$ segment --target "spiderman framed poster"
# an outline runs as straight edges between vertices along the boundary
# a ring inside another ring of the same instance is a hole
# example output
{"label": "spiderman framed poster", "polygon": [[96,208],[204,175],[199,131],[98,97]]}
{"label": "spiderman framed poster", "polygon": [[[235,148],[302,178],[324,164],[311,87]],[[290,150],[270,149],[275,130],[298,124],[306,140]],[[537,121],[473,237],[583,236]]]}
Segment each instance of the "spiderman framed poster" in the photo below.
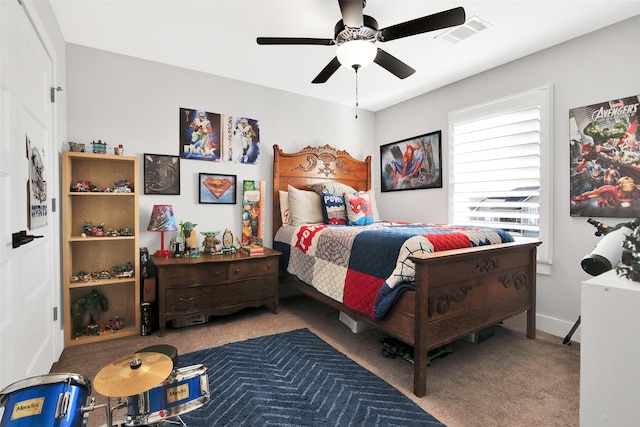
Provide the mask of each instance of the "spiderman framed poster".
{"label": "spiderman framed poster", "polygon": [[442,188],[441,130],[380,146],[381,172],[381,192],[436,188]]}

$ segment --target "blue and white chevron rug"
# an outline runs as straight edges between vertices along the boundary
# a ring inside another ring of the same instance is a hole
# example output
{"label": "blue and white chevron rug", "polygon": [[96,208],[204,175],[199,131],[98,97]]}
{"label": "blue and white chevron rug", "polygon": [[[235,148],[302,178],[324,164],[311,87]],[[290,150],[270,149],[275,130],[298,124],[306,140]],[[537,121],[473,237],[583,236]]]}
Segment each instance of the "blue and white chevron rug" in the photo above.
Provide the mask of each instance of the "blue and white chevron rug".
{"label": "blue and white chevron rug", "polygon": [[306,328],[289,332],[257,338],[178,356],[178,366],[189,366],[202,363],[207,366],[211,397],[210,401],[198,409],[181,415],[182,420],[190,427],[234,426],[302,426],[306,427],[325,426],[404,426],[443,427],[444,425],[390,385],[339,352]]}

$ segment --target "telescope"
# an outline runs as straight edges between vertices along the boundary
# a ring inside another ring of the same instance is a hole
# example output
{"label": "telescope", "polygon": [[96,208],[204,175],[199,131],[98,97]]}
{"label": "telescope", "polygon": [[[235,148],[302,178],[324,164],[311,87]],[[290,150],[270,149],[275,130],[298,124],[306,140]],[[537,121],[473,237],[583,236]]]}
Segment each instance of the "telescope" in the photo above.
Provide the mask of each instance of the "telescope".
{"label": "telescope", "polygon": [[599,275],[614,268],[622,260],[623,247],[623,243],[628,235],[632,234],[634,228],[640,224],[640,219],[637,219],[633,222],[621,223],[613,227],[607,225],[589,218],[587,221],[597,229],[595,236],[603,236],[596,246],[582,259],[581,264],[584,271],[593,276]]}

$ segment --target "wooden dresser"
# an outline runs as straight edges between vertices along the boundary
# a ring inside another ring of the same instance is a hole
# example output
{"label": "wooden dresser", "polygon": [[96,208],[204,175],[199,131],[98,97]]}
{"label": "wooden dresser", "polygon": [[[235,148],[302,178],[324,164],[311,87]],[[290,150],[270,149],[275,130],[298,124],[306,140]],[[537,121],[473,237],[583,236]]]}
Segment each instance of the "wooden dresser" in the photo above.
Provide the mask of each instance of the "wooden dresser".
{"label": "wooden dresser", "polygon": [[218,255],[203,254],[198,258],[150,257],[156,269],[158,285],[158,308],[160,336],[164,336],[167,322],[174,319],[182,319],[200,315],[227,315],[248,307],[268,306],[274,313],[278,313],[278,265],[280,252],[265,247],[265,254],[249,256],[241,253]]}

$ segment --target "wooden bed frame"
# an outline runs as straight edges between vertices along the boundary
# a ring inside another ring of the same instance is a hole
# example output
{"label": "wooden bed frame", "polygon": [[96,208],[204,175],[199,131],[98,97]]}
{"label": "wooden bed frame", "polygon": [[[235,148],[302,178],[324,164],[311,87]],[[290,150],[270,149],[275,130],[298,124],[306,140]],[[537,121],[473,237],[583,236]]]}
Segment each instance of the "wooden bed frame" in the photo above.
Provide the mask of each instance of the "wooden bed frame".
{"label": "wooden bed frame", "polygon": [[[526,311],[527,315],[527,338],[535,339],[536,269],[536,250],[540,242],[512,243],[444,251],[412,257],[416,267],[415,291],[407,291],[380,321],[357,312],[301,283],[290,274],[281,271],[281,281],[306,294],[414,347],[414,394],[419,397],[426,395],[427,352]],[[275,144],[273,174],[273,236],[282,225],[278,191],[287,191],[289,185],[299,189],[307,189],[310,184],[329,181],[337,181],[363,191],[371,189],[371,156],[362,161],[353,158],[345,151],[335,149],[328,145],[317,147],[307,147],[296,153],[285,153]]]}

